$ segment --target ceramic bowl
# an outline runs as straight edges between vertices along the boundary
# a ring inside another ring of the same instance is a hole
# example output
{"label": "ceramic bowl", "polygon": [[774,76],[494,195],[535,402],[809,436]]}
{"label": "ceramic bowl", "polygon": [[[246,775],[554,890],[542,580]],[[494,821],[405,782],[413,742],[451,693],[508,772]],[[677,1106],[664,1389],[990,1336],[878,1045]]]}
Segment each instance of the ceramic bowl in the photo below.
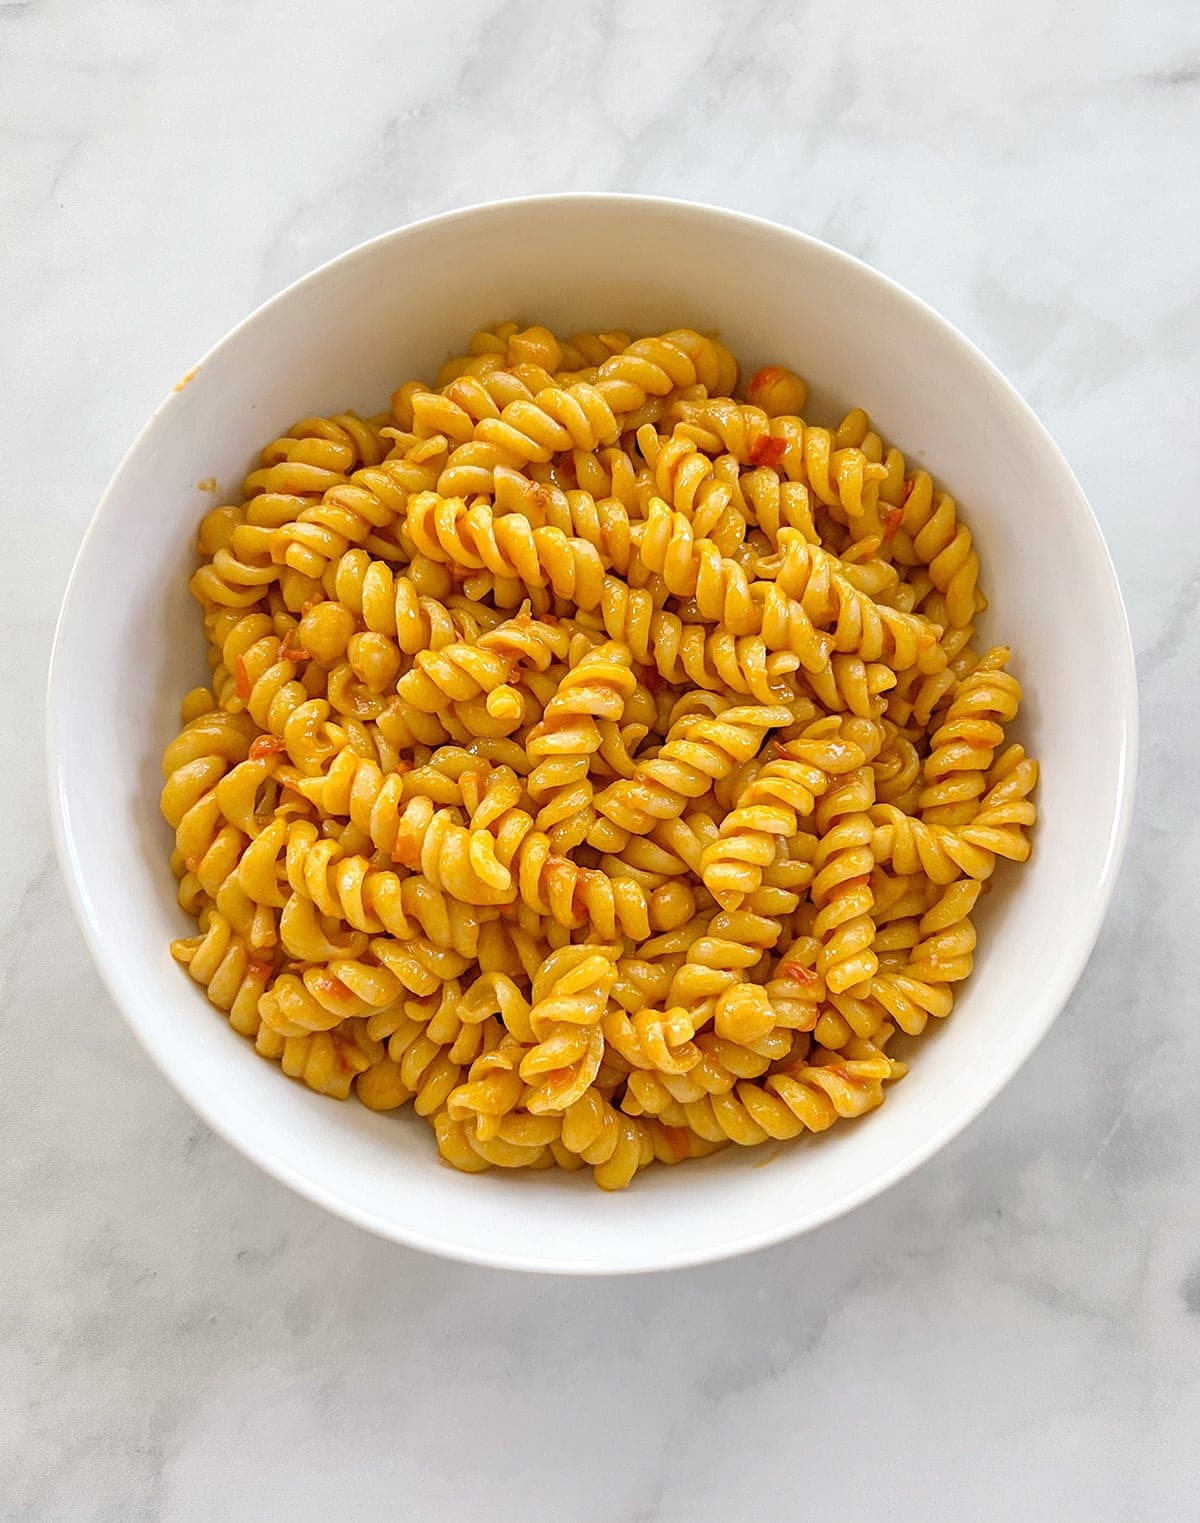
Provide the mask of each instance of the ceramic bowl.
{"label": "ceramic bowl", "polygon": [[[1101,926],[1129,821],[1136,738],[1135,670],[1121,598],[1097,524],[1063,456],[1015,390],[955,328],[915,297],[855,259],[797,232],[728,211],[652,198],[567,194],[474,207],[397,230],[350,251],[284,291],[237,326],[162,403],[131,447],[97,509],[73,570],[56,637],[48,704],[51,784],[60,857],[83,930],[110,991],[141,1042],[193,1108],[236,1148],[307,1198],[390,1239],[465,1260],[520,1269],[607,1274],[699,1264],[779,1241],[833,1219],[910,1173],[981,1111],[1029,1056],[1069,996]],[[1035,856],[1023,871],[1004,864],[979,914],[980,954],[953,1016],[919,1041],[910,1073],[873,1115],[795,1144],[723,1153],[679,1168],[650,1168],[620,1195],[596,1191],[587,1174],[461,1175],[439,1162],[429,1127],[406,1111],[386,1116],[317,1096],[256,1057],[167,954],[169,940],[192,930],[175,901],[168,830],[158,812],[161,748],[176,731],[179,696],[207,674],[199,612],[186,590],[196,521],[213,500],[198,484],[213,477],[232,494],[260,446],[300,417],[347,408],[377,412],[400,380],[430,376],[476,327],[511,316],[566,332],[617,327],[648,333],[679,326],[718,331],[749,373],[764,362],[784,362],[811,380],[810,418],[834,422],[850,404],[865,406],[878,429],[954,493],[979,545],[990,602],[980,638],[1009,643],[1027,696],[1016,735],[1042,763]]]}

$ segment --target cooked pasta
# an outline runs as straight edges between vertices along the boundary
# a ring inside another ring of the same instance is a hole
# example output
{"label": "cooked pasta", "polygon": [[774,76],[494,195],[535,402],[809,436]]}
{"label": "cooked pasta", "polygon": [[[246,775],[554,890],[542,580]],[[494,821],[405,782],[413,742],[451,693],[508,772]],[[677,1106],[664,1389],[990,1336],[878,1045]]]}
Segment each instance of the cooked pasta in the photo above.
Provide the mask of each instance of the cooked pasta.
{"label": "cooked pasta", "polygon": [[304,418],[265,447],[236,501],[204,515],[190,588],[203,609],[211,680],[183,699],[181,732],[164,750],[162,796],[181,908],[198,924],[171,952],[258,1053],[322,1095],[425,1117],[444,1161],[463,1171],[588,1168],[601,1189],[623,1189],[642,1168],[821,1130],[874,1109],[906,1068],[894,1046],[948,1015],[974,960],[976,904],[1004,863],[1030,857],[1037,765],[1008,734],[1023,696],[1006,646],[973,648],[983,598],[978,550],[951,497],[882,438],[860,408],[831,428],[805,422],[806,383],[782,365],[760,369],[737,396],[737,361],[715,338],[684,329],[638,339],[617,330],[568,337],[509,321],[478,331],[432,382],[405,381],[379,417]]}

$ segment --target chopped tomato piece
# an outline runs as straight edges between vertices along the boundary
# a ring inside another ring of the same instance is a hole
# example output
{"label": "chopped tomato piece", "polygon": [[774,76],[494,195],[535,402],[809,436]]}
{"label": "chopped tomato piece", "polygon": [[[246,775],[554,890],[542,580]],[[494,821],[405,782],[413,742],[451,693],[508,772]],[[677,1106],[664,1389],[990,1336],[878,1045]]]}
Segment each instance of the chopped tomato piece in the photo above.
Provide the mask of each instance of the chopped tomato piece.
{"label": "chopped tomato piece", "polygon": [[251,744],[249,751],[249,758],[256,760],[262,760],[286,750],[285,742],[278,737],[268,734],[258,735]]}
{"label": "chopped tomato piece", "polygon": [[815,970],[810,969],[797,962],[789,960],[780,963],[778,970],[780,976],[798,984],[810,985],[818,982],[818,976]]}
{"label": "chopped tomato piece", "polygon": [[782,461],[787,449],[787,441],[765,433],[759,435],[754,441],[750,450],[751,459],[756,466],[774,467]]}
{"label": "chopped tomato piece", "polygon": [[312,659],[311,653],[302,647],[293,643],[294,631],[289,628],[285,635],[278,652],[280,659],[296,663],[307,661]]}
{"label": "chopped tomato piece", "polygon": [[883,543],[890,543],[894,538],[903,520],[903,507],[889,507],[881,516],[884,524]]}

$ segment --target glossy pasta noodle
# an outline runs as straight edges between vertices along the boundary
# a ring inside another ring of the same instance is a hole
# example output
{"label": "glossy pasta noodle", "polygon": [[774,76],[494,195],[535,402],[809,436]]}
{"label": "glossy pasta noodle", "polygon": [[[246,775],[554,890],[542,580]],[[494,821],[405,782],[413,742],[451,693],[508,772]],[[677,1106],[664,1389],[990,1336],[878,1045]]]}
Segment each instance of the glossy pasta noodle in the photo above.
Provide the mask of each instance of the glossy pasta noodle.
{"label": "glossy pasta noodle", "polygon": [[461,1170],[587,1167],[603,1189],[623,1188],[642,1167],[817,1131],[875,1108],[905,1068],[895,1046],[949,1013],[976,946],[972,914],[999,861],[1027,859],[1038,765],[1006,736],[1023,696],[1005,648],[978,645],[980,557],[951,497],[879,436],[857,408],[833,429],[805,421],[806,384],[781,365],[758,370],[739,397],[737,362],[716,339],[687,329],[636,339],[621,331],[558,336],[510,322],[477,333],[431,382],[405,382],[379,417],[306,418],[266,446],[240,497],[203,518],[191,588],[203,611],[211,680],[183,699],[181,733],[166,747],[161,808],[174,833],[179,903],[198,924],[171,952],[259,1053],[320,1093],[388,1112],[409,1104],[431,1124],[442,1158]]}

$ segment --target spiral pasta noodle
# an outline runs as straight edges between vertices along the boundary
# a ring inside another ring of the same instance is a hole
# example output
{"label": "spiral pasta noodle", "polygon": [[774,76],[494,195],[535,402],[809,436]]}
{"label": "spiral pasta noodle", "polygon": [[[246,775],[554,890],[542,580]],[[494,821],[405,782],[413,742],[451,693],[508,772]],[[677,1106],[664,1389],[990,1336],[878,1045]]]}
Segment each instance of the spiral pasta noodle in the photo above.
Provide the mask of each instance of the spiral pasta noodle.
{"label": "spiral pasta noodle", "polygon": [[479,329],[435,379],[402,383],[381,416],[305,417],[266,445],[234,501],[204,515],[190,589],[203,610],[210,679],[183,699],[181,731],[164,750],[161,810],[172,832],[179,905],[197,927],[172,945],[174,958],[259,1054],[317,1093],[387,1112],[410,1106],[431,1125],[440,1157],[460,1170],[587,1168],[601,1189],[624,1189],[643,1168],[819,1131],[874,1110],[906,1068],[896,1048],[948,1014],[974,963],[976,908],[997,873],[1030,857],[1038,765],[1009,734],[1023,695],[1006,646],[978,643],[980,552],[954,501],[854,409],[832,428],[806,422],[807,385],[784,366],[763,366],[737,395],[738,364],[717,339],[687,328],[644,337],[503,323]]}

